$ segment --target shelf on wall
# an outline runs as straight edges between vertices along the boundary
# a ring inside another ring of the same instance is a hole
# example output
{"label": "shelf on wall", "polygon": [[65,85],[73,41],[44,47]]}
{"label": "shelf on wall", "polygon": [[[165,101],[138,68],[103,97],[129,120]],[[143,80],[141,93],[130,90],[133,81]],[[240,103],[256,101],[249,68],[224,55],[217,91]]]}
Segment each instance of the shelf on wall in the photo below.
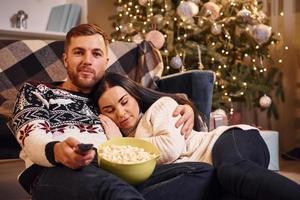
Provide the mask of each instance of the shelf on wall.
{"label": "shelf on wall", "polygon": [[67,34],[62,32],[40,31],[24,30],[13,28],[4,28],[6,29],[0,28],[0,38],[5,39],[43,39],[60,40],[64,40],[66,35]]}

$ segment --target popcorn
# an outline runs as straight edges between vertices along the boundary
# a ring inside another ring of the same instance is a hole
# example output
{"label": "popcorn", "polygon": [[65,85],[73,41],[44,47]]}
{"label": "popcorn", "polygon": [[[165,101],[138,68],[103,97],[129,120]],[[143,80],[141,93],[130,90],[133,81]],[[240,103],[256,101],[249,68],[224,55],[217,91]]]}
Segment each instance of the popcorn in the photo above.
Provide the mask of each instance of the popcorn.
{"label": "popcorn", "polygon": [[136,147],[129,145],[108,145],[100,149],[100,156],[104,159],[109,161],[112,162],[120,164],[135,164],[147,161],[151,159],[156,157],[156,155],[145,151],[143,148]]}

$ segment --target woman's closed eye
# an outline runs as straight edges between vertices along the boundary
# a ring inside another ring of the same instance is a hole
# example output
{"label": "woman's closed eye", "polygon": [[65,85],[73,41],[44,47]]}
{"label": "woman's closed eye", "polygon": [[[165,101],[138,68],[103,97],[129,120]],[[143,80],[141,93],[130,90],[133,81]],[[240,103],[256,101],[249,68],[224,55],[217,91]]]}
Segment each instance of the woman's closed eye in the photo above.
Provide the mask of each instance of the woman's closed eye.
{"label": "woman's closed eye", "polygon": [[114,112],[114,109],[112,108],[105,108],[101,110],[101,113],[103,114],[107,113],[105,114],[110,114]]}
{"label": "woman's closed eye", "polygon": [[125,99],[126,98],[122,99],[121,104],[122,105],[126,105],[128,103],[128,99],[127,98]]}

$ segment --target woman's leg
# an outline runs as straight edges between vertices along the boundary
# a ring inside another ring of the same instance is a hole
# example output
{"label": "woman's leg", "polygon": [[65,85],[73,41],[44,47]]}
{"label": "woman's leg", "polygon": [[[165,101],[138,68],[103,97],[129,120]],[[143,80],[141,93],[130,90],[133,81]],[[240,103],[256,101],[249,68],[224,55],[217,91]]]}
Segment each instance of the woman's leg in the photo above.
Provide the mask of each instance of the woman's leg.
{"label": "woman's leg", "polygon": [[275,199],[294,200],[300,199],[300,186],[296,183],[274,172],[267,169],[269,161],[269,153],[266,145],[264,141],[257,130],[249,130],[245,131],[240,129],[235,128],[227,131],[222,134],[215,144],[212,153],[214,166],[217,168],[217,173],[218,179],[221,185],[236,196],[248,199],[263,200],[268,199],[277,200]]}
{"label": "woman's leg", "polygon": [[48,168],[42,171],[35,181],[32,188],[32,199],[54,200],[63,200],[61,199],[70,200],[80,200],[87,199],[92,200],[96,199],[107,200],[144,200],[141,194],[133,187],[121,180],[115,176],[93,165],[89,165],[79,170],[73,170],[69,168],[61,166],[57,167]]}
{"label": "woman's leg", "polygon": [[213,197],[218,194],[219,188],[216,184],[216,179],[215,172],[214,168],[210,165],[205,163],[195,162],[187,162],[183,163],[178,163],[170,164],[158,165],[155,170],[151,177],[145,182],[136,187],[140,191],[147,200],[155,200],[159,199],[170,200],[203,200],[214,199]]}

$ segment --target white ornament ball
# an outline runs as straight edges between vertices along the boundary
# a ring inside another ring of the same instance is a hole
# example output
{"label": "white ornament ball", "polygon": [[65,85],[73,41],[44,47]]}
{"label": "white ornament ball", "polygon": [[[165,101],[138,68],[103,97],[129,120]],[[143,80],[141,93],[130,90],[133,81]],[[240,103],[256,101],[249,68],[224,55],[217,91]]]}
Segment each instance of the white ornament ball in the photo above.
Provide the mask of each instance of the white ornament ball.
{"label": "white ornament ball", "polygon": [[222,31],[222,26],[219,24],[213,24],[211,27],[211,33],[215,35],[219,35]]}
{"label": "white ornament ball", "polygon": [[220,8],[216,3],[212,2],[209,2],[205,3],[202,7],[201,12],[203,16],[210,18],[214,20],[218,18],[220,15]]}
{"label": "white ornament ball", "polygon": [[162,48],[165,42],[165,40],[164,36],[161,32],[156,30],[151,30],[153,31],[148,32],[145,37],[146,40],[149,41],[158,49]]}
{"label": "white ornament ball", "polygon": [[199,6],[195,3],[191,1],[187,1],[187,2],[191,9],[192,15],[195,16],[199,13]]}
{"label": "white ornament ball", "polygon": [[264,24],[257,24],[259,25],[254,25],[252,31],[252,35],[255,40],[258,44],[262,44],[268,41],[270,37],[272,32],[272,28],[271,27]]}
{"label": "white ornament ball", "polygon": [[146,6],[146,5],[148,2],[148,0],[138,0],[138,3],[142,6]]}
{"label": "white ornament ball", "polygon": [[173,69],[180,69],[178,68],[182,67],[183,63],[179,55],[175,55],[177,56],[171,58],[170,65]]}
{"label": "white ornament ball", "polygon": [[261,97],[259,101],[260,106],[263,108],[267,108],[271,105],[272,101],[270,97],[266,95],[265,95]]}
{"label": "white ornament ball", "polygon": [[245,18],[251,16],[251,11],[250,11],[244,7],[244,8],[237,13],[237,16],[244,17]]}
{"label": "white ornament ball", "polygon": [[198,14],[199,10],[198,4],[197,6],[195,3],[188,1],[182,1],[177,8],[176,13],[177,11],[177,13],[180,17],[181,19],[185,21],[186,20],[191,18]]}
{"label": "white ornament ball", "polygon": [[137,34],[132,37],[132,41],[137,44],[141,43],[143,40],[143,38],[141,34],[139,33]]}

